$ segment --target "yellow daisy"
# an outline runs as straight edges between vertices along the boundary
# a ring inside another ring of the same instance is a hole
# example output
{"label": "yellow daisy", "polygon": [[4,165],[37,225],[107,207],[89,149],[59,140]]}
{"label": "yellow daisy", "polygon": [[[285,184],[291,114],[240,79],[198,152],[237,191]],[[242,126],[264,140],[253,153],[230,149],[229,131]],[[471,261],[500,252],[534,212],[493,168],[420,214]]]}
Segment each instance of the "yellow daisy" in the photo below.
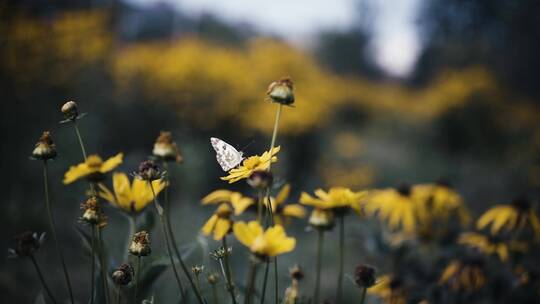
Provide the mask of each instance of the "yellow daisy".
{"label": "yellow daisy", "polygon": [[334,211],[345,210],[350,208],[361,214],[361,203],[368,193],[366,191],[356,192],[344,187],[332,187],[327,193],[321,189],[315,190],[316,198],[304,192],[301,194],[300,201],[301,204],[312,206],[319,209],[333,209]]}
{"label": "yellow daisy", "polygon": [[507,261],[509,256],[510,251],[519,252],[523,252],[527,251],[528,247],[526,243],[514,240],[506,241],[489,238],[481,234],[472,232],[470,232],[461,234],[458,240],[458,243],[474,248],[487,255],[497,254],[501,261]]}
{"label": "yellow daisy", "polygon": [[208,235],[213,234],[213,238],[216,240],[221,240],[228,233],[229,233],[233,222],[230,218],[232,213],[231,207],[225,203],[221,203],[218,207],[215,212],[204,225],[201,230],[204,235]]}
{"label": "yellow daisy", "polygon": [[253,172],[267,170],[271,163],[275,163],[278,159],[276,155],[280,150],[280,146],[273,148],[271,152],[269,151],[264,152],[261,156],[253,156],[246,158],[238,168],[231,169],[228,176],[221,177],[221,179],[230,183],[236,182],[242,179],[248,178]]}
{"label": "yellow daisy", "polygon": [[[271,197],[270,199],[275,222],[277,224],[283,225],[284,223],[288,223],[292,217],[297,218],[304,218],[306,214],[305,208],[299,204],[284,204],[290,193],[290,185],[286,184],[279,192],[275,198]],[[264,203],[268,209],[268,200],[264,199]]]}
{"label": "yellow daisy", "polygon": [[103,161],[101,157],[97,155],[91,155],[87,157],[86,161],[75,166],[71,166],[69,170],[65,173],[63,183],[65,184],[69,184],[81,178],[86,177],[95,180],[101,179],[103,174],[112,170],[122,163],[123,155],[124,154],[120,153],[115,156]]}
{"label": "yellow daisy", "polygon": [[483,229],[491,225],[491,229],[490,230],[491,234],[497,234],[503,230],[512,231],[520,230],[526,228],[530,228],[536,237],[540,239],[540,220],[528,201],[523,199],[518,199],[511,203],[513,204],[499,205],[493,207],[484,213],[478,220],[476,224],[478,229]]}
{"label": "yellow daisy", "polygon": [[393,277],[389,275],[385,275],[378,278],[375,285],[367,289],[367,294],[374,295],[380,297],[383,303],[392,304],[406,304],[407,302],[406,293],[401,280]]}
{"label": "yellow daisy", "polygon": [[439,285],[448,285],[452,291],[475,291],[480,289],[486,284],[486,279],[483,268],[483,262],[478,259],[470,259],[466,261],[452,261],[443,271],[439,280]]}
{"label": "yellow daisy", "polygon": [[202,200],[202,204],[205,205],[226,203],[231,205],[233,207],[235,215],[239,215],[243,213],[247,208],[255,203],[254,199],[244,196],[240,193],[227,190],[221,189],[212,192],[206,196]]}
{"label": "yellow daisy", "polygon": [[[115,206],[127,212],[139,213],[150,203],[153,201],[153,194],[150,186],[148,182],[140,179],[134,178],[131,184],[128,177],[125,173],[115,172],[113,175],[113,186],[114,194],[104,185],[100,183],[98,184],[100,189],[99,196],[111,203]],[[161,180],[155,180],[151,183],[157,196],[166,186],[166,183]]]}
{"label": "yellow daisy", "polygon": [[252,221],[248,223],[242,222],[238,222],[234,224],[233,229],[235,235],[239,242],[249,248],[252,253],[260,257],[271,257],[292,251],[295,247],[296,243],[295,239],[286,235],[284,228],[280,225],[273,226],[264,231],[261,225],[256,221]]}
{"label": "yellow daisy", "polygon": [[442,183],[436,183],[434,184],[424,184],[414,185],[411,190],[418,199],[421,204],[419,207],[426,209],[421,214],[428,216],[432,219],[447,221],[451,218],[455,216],[462,225],[467,225],[471,219],[469,214],[464,205],[463,200],[459,194],[446,184]]}

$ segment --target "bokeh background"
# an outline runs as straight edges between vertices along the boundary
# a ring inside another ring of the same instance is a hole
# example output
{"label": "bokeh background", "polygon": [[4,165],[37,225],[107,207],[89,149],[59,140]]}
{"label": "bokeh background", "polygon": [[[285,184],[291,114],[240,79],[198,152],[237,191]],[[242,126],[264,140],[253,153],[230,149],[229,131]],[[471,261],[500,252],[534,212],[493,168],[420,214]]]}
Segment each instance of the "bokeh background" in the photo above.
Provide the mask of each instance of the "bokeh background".
{"label": "bokeh background", "polygon": [[[61,181],[66,168],[82,160],[73,129],[57,123],[63,118],[58,108],[68,100],[78,101],[81,111],[89,114],[79,123],[89,152],[107,157],[124,151],[123,171],[130,172],[147,157],[160,130],[171,130],[184,155],[185,163],[172,169],[176,182],[173,192],[175,230],[181,242],[200,244],[188,263],[201,263],[205,245],[213,249],[217,244],[199,239],[196,233],[213,210],[198,206],[201,198],[214,189],[229,187],[218,178],[223,175],[209,143],[209,136],[222,138],[249,154],[259,154],[268,147],[273,123],[273,105],[264,99],[268,83],[288,75],[295,81],[296,107],[284,109],[277,143],[283,147],[276,170],[280,180],[292,183],[294,203],[300,192],[337,185],[359,189],[436,181],[444,177],[463,195],[473,215],[496,203],[507,203],[519,194],[538,199],[540,180],[540,2],[531,0],[514,1],[408,0],[270,1],[231,0],[227,1],[164,0],[0,1],[0,60],[1,140],[0,151],[2,199],[0,252],[7,252],[13,234],[26,230],[47,231],[42,194],[41,164],[27,159],[43,130],[51,130],[60,156],[51,165],[51,186],[60,232],[75,285],[76,295],[82,298],[87,293],[89,260],[85,257],[75,228],[84,191],[84,184],[64,186]],[[30,262],[1,258],[0,263],[0,290],[2,302],[31,303],[41,289]],[[347,270],[360,262],[369,262],[384,271],[384,257],[365,247],[371,231],[351,223]],[[52,241],[39,254],[55,290],[63,290],[63,281],[55,262]],[[127,223],[119,213],[109,209],[110,224],[104,241],[112,243],[126,235]],[[169,271],[155,285],[157,303],[166,303],[167,295],[175,292]],[[293,223],[292,232],[303,241],[302,249],[313,253],[315,236],[300,223]],[[287,281],[286,270],[301,255],[295,253],[284,256],[280,265],[284,287]],[[335,268],[327,265],[328,278],[323,282],[323,294],[333,295]],[[246,254],[238,252],[234,261],[239,269],[245,269]],[[229,188],[250,193],[243,182]],[[326,261],[333,262],[335,253],[329,250]]]}

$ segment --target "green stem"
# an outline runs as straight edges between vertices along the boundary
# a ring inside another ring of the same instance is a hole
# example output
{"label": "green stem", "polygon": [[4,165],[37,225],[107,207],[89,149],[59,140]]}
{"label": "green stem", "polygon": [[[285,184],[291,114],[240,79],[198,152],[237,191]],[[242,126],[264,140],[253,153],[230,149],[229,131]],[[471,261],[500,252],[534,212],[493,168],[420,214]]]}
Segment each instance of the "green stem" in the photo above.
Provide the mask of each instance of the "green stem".
{"label": "green stem", "polygon": [[104,245],[101,229],[99,226],[96,226],[97,233],[98,249],[98,255],[100,262],[100,268],[102,280],[103,288],[105,296],[105,300],[107,304],[111,302],[110,301],[109,299],[110,295],[108,286],[108,282],[107,269],[105,258]]}
{"label": "green stem", "polygon": [[[165,220],[163,215],[164,211],[158,202],[157,199],[154,188],[150,180],[149,183],[153,196],[154,205],[158,213],[163,233],[166,241],[167,249],[168,254],[171,261],[171,265],[173,269],[181,294],[182,294],[182,286],[179,278],[171,251],[171,245],[169,237],[166,226]],[[195,284],[180,254],[177,254],[177,258],[178,258],[181,265],[182,269],[188,280],[200,304],[205,304],[205,302],[197,289]]]}
{"label": "green stem", "polygon": [[95,290],[95,239],[95,225],[92,224],[91,227],[92,234],[91,235],[91,284],[90,303],[94,304]]}
{"label": "green stem", "polygon": [[213,303],[215,304],[219,304],[219,300],[217,291],[217,287],[216,284],[212,284]]}
{"label": "green stem", "polygon": [[79,143],[83,156],[83,157],[86,162],[87,156],[84,144],[82,138],[82,137],[79,130],[76,120],[73,120],[73,122],[76,133]]}
{"label": "green stem", "polygon": [[141,274],[140,270],[141,264],[141,256],[137,256],[136,276],[136,281],[134,291],[134,303],[139,303],[137,302],[138,290]]}
{"label": "green stem", "polygon": [[121,304],[121,291],[120,286],[118,286],[117,291],[117,304]]}
{"label": "green stem", "polygon": [[260,303],[263,304],[265,300],[266,290],[268,276],[269,270],[269,258],[268,258],[265,264],[265,269],[263,282],[262,289],[261,299]]}
{"label": "green stem", "polygon": [[322,262],[322,258],[324,239],[324,230],[322,229],[318,229],[317,251],[316,262],[316,277],[315,284],[313,300],[314,298],[314,304],[318,304],[319,302],[320,281],[321,273]]}
{"label": "green stem", "polygon": [[225,265],[223,265],[220,258],[220,263],[222,270],[224,276],[226,280],[226,288],[230,295],[232,303],[236,304],[235,287],[234,283],[232,279],[231,269],[228,256],[229,254],[226,236],[224,236],[222,240],[223,247],[225,251],[225,253],[223,258]]}
{"label": "green stem", "polygon": [[[270,153],[275,146],[275,142],[276,142],[279,124],[281,113],[282,108],[282,104],[279,104],[277,109],[276,112],[275,120],[273,130],[270,148]],[[270,171],[271,161],[270,164],[268,171]]]}
{"label": "green stem", "polygon": [[74,299],[70,280],[69,275],[65,261],[58,239],[56,231],[54,217],[52,211],[51,203],[49,198],[48,181],[48,176],[47,163],[46,159],[43,163],[43,168],[44,188],[46,209],[51,232],[55,246],[56,252],[61,263],[62,268],[69,294],[71,303],[74,304]]}
{"label": "green stem", "polygon": [[367,288],[365,287],[363,287],[362,290],[360,304],[364,304],[366,296],[367,290]]}
{"label": "green stem", "polygon": [[37,261],[33,255],[30,255],[31,260],[35,268],[41,282],[49,297],[51,298],[52,302],[56,304],[57,302],[52,293],[46,282],[46,281],[40,268],[38,265]]}
{"label": "green stem", "polygon": [[244,301],[244,304],[251,304],[252,302],[252,296],[255,288],[255,284],[257,271],[257,265],[258,263],[254,260],[253,256],[251,259],[250,266],[247,279],[249,280],[246,283],[247,288]]}
{"label": "green stem", "polygon": [[258,191],[257,211],[257,221],[263,225],[262,219],[263,219],[262,213],[263,211],[263,204],[264,200],[263,193],[262,189]]}
{"label": "green stem", "polygon": [[345,247],[344,240],[345,234],[344,219],[344,215],[340,215],[339,218],[339,270],[338,275],[336,303],[341,303],[342,295],[342,284],[343,278],[344,258],[344,245]]}

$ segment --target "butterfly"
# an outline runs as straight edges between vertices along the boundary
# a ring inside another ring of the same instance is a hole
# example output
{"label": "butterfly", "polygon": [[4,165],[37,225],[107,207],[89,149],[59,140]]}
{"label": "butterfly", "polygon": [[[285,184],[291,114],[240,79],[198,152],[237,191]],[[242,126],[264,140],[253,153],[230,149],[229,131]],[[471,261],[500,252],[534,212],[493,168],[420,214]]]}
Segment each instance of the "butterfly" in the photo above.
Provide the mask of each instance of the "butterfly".
{"label": "butterfly", "polygon": [[216,153],[216,157],[217,161],[224,171],[228,171],[238,166],[242,162],[244,158],[243,153],[237,150],[231,145],[220,139],[213,137],[209,139]]}

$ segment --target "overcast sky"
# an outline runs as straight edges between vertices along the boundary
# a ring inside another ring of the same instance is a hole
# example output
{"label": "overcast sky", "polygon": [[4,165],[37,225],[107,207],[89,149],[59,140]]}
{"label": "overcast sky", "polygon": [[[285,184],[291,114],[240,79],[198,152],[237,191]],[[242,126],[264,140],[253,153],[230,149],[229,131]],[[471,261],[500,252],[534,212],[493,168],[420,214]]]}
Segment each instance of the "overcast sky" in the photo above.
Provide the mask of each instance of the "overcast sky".
{"label": "overcast sky", "polygon": [[[166,2],[170,3],[186,14],[195,15],[203,13],[211,13],[227,21],[238,23],[247,23],[252,25],[261,32],[279,35],[294,43],[305,42],[310,40],[316,32],[322,29],[343,29],[359,22],[363,15],[358,8],[359,0],[127,0],[140,5],[149,5]],[[411,69],[417,57],[420,47],[414,22],[419,4],[422,0],[362,0],[372,6],[369,15],[374,23],[375,36],[373,43],[374,56],[379,65],[389,73],[398,76],[405,76]]]}

